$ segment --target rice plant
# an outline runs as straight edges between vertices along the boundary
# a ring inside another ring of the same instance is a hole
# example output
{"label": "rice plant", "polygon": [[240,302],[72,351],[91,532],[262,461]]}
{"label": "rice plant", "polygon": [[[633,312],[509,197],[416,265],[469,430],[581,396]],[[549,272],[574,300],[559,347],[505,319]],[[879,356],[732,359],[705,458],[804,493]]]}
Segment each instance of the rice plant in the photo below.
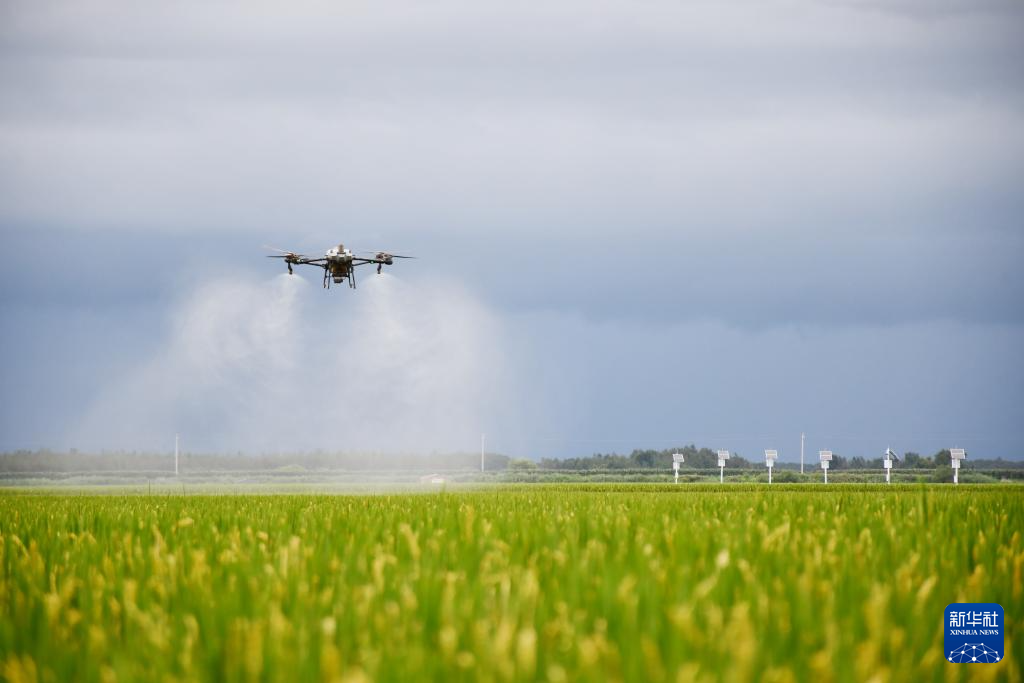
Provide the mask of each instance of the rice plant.
{"label": "rice plant", "polygon": [[[10,681],[328,681],[391,680],[866,681],[945,681],[979,677],[1020,682],[1024,649],[1024,489],[1008,486],[791,486],[551,485],[388,495],[73,496],[3,494],[0,504],[0,675]],[[999,602],[1006,612],[1006,656],[1000,664],[952,665],[943,658],[943,608],[949,602]]]}

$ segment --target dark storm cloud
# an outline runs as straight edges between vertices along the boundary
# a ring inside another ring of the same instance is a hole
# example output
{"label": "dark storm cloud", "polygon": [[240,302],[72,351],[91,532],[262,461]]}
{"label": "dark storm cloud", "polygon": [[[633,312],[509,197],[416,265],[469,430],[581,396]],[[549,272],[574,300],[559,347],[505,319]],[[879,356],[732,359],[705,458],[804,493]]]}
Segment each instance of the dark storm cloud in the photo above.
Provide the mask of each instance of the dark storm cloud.
{"label": "dark storm cloud", "polygon": [[[1024,11],[1018,2],[554,3],[508,7],[486,3],[178,3],[150,6],[117,2],[5,4],[0,21],[0,223],[10,263],[0,274],[0,304],[5,308],[4,363],[20,379],[6,389],[4,432],[40,413],[45,402],[31,382],[52,375],[78,351],[108,370],[160,346],[171,311],[183,306],[183,291],[226,267],[231,278],[254,278],[261,243],[316,252],[342,238],[360,248],[408,250],[424,258],[401,276],[423,287],[438,270],[458,278],[518,334],[515,348],[551,380],[545,391],[577,433],[609,421],[577,406],[578,391],[607,406],[619,390],[643,393],[624,379],[584,390],[591,367],[616,362],[630,378],[673,364],[670,335],[728,331],[736,350],[803,329],[814,338],[806,381],[813,383],[835,359],[827,351],[880,335],[893,342],[850,393],[868,402],[872,384],[904,371],[922,383],[929,369],[910,362],[921,343],[937,344],[946,367],[973,339],[972,367],[996,382],[992,403],[1005,443],[1012,441],[1020,364],[1003,351],[1021,333],[1024,275],[1015,262],[1024,251],[1024,76]],[[617,338],[627,348],[622,358],[566,349],[551,361],[549,326],[581,346],[608,325],[640,330]],[[109,382],[80,368],[65,374],[67,391],[85,403]],[[660,431],[647,420],[668,399],[659,394],[622,413],[642,433]],[[734,373],[733,357],[724,353],[701,362],[738,382],[757,372]],[[793,340],[779,337],[756,359],[771,365]],[[962,376],[944,366],[939,384],[947,393]],[[755,408],[748,404],[734,420],[753,425]],[[15,413],[16,392],[37,397]],[[67,319],[68,339],[53,335]],[[803,405],[795,392],[782,405]]]}

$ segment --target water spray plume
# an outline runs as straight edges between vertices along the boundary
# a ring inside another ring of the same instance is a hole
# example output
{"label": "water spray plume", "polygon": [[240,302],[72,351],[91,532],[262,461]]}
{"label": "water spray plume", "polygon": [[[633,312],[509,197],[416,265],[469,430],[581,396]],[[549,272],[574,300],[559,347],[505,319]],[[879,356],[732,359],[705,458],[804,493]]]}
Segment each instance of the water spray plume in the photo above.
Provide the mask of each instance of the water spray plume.
{"label": "water spray plume", "polygon": [[471,449],[482,424],[496,415],[512,415],[519,396],[501,344],[503,334],[496,318],[458,286],[449,282],[413,286],[388,274],[367,278],[356,297],[323,296],[299,275],[281,275],[263,282],[234,278],[204,282],[179,304],[167,342],[150,359],[111,382],[77,425],[69,440],[90,448],[158,449],[168,434],[180,430],[197,450],[255,452],[313,450],[423,451]]}

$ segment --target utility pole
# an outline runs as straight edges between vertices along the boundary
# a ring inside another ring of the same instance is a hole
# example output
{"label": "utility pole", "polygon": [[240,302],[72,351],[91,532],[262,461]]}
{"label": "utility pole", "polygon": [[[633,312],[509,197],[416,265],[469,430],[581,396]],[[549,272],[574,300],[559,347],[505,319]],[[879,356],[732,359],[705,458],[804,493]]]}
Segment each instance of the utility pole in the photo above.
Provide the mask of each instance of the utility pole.
{"label": "utility pole", "polygon": [[480,471],[483,472],[485,471],[485,434],[481,434],[481,444],[480,467]]}
{"label": "utility pole", "polygon": [[177,433],[175,436],[175,449],[174,464],[175,476],[178,476],[179,472],[179,436]]}
{"label": "utility pole", "polygon": [[801,474],[804,474],[804,443],[805,435],[802,431],[801,435],[800,466],[800,470]]}

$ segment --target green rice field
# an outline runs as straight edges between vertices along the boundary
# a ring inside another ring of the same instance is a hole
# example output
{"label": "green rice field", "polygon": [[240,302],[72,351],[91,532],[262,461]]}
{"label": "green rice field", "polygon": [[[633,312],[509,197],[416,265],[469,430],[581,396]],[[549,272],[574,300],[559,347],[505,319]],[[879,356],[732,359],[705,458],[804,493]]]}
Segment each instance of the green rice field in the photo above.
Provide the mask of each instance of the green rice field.
{"label": "green rice field", "polygon": [[[0,678],[11,681],[519,681],[894,681],[1021,680],[1024,651],[1024,487],[1008,485],[826,486],[578,484],[349,495],[99,495],[8,491],[0,495]],[[999,602],[1005,610],[1006,654],[999,664],[950,664],[943,657],[943,609],[950,602]]]}

